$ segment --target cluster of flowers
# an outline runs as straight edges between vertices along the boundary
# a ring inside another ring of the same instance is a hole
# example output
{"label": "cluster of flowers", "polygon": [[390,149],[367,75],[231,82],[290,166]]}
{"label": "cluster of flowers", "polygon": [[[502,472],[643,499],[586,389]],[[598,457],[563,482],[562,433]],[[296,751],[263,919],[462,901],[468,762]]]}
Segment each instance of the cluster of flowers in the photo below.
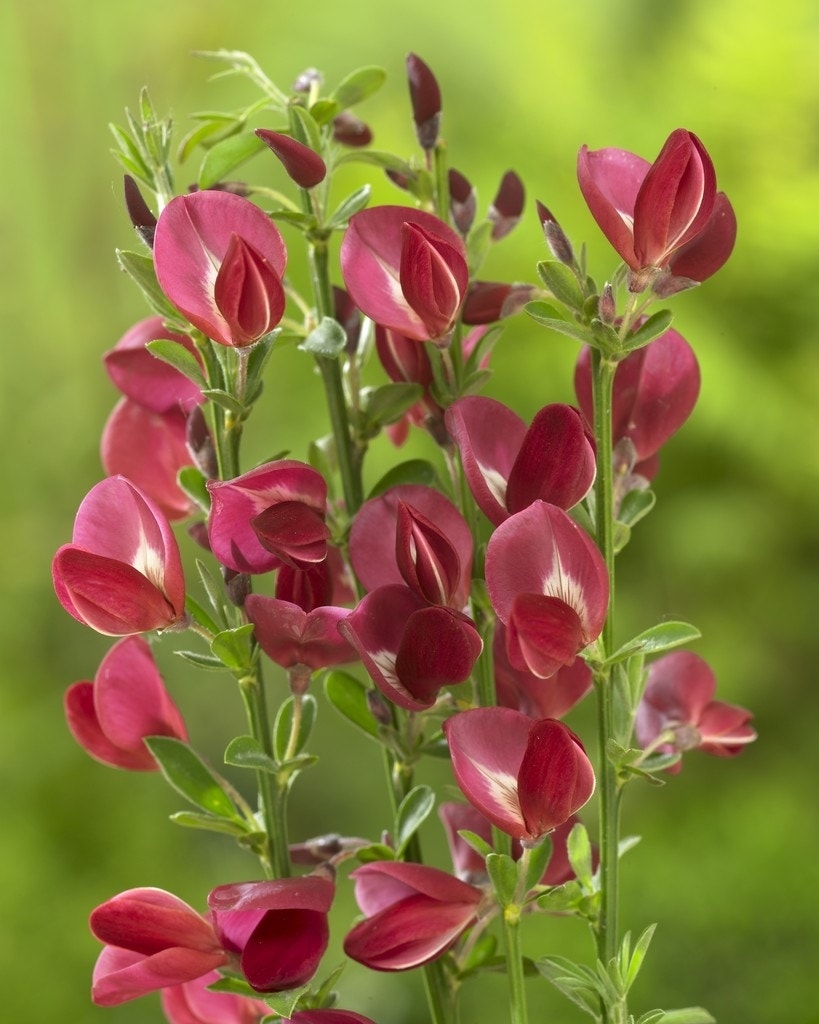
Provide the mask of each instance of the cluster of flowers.
{"label": "cluster of flowers", "polygon": [[[496,626],[491,645],[499,706],[457,710],[444,689],[469,679],[485,644],[472,610],[474,534],[462,512],[440,490],[417,483],[390,487],[355,509],[343,549],[332,527],[338,514],[319,470],[295,459],[276,459],[230,479],[219,479],[203,409],[207,380],[198,343],[151,318],[134,326],[104,360],[123,396],[105,427],[101,454],[108,477],[92,489],[78,509],[72,541],[55,554],[52,576],[59,601],[75,619],[117,640],[92,682],[75,683],[66,694],[66,715],[75,738],[99,761],[136,771],[158,767],[142,740],[152,735],[188,740],[183,719],[166,690],[142,633],[188,627],[182,560],[170,523],[197,511],[178,474],[191,466],[206,478],[209,512],[195,534],[233,582],[275,571],[274,597],[233,589],[262,651],[288,673],[293,693],[304,692],[313,671],[359,659],[382,697],[411,713],[440,709],[456,781],[469,803],[441,807],[457,874],[400,860],[368,862],[351,873],[363,918],[345,937],[348,956],[377,970],[403,970],[431,962],[493,911],[482,857],[459,836],[464,828],[490,842],[493,825],[527,848],[551,834],[554,849],[540,884],[554,886],[571,877],[565,838],[595,787],[595,774],[580,739],[560,720],[592,687],[592,671],[578,655],[601,635],[609,602],[609,578],[599,549],[570,513],[595,482],[595,453],[590,352],[582,350],[575,377],[578,406],[547,404],[528,424],[494,399],[467,394],[444,408],[434,387],[434,353],[457,343],[466,362],[490,323],[516,310],[536,288],[470,281],[464,238],[474,218],[474,194],[465,178],[450,172],[454,229],[431,213],[403,205],[364,209],[350,217],[341,248],[342,300],[376,323],[376,350],[390,379],[420,385],[422,396],[390,430],[398,443],[416,423],[456,448],[470,492],[492,527],[481,569]],[[164,1013],[174,1023],[259,1020],[270,1008],[247,996],[208,988],[224,969],[238,971],[259,994],[290,990],[310,982],[326,949],[334,880],[322,864],[302,877],[223,885],[211,891],[205,917],[161,889],[130,889],[95,909],[92,931],[105,944],[94,973],[93,999],[106,1006],[162,988]],[[580,151],[579,185],[599,225],[627,266],[629,289],[667,295],[715,273],[731,252],[735,226],[730,204],[716,189],[712,163],[695,135],[674,131],[653,165],[622,150]],[[154,224],[143,218],[159,286],[175,309],[211,343],[247,352],[276,328],[285,312],[285,242],[266,212],[244,197],[221,189],[173,197]],[[657,471],[659,449],[690,415],[700,387],[696,357],[680,333],[669,330],[619,363],[614,383],[613,436],[620,497],[647,484]],[[641,746],[667,752],[699,747],[721,756],[735,755],[753,736],[747,711],[715,701],[711,669],[694,654],[672,653],[653,662],[635,726]],[[318,153],[285,134],[258,132],[302,189],[314,188],[326,169]],[[507,176],[491,210],[495,237],[502,237],[522,215],[523,191],[515,176]],[[359,1024],[366,1019],[350,1011],[320,1008],[294,1011],[293,1024]],[[178,346],[193,367],[187,377],[145,347],[157,341]],[[569,245],[549,211],[539,208],[546,237],[555,253]],[[415,96],[419,136],[430,120]],[[471,334],[452,336],[459,318],[475,327]]]}

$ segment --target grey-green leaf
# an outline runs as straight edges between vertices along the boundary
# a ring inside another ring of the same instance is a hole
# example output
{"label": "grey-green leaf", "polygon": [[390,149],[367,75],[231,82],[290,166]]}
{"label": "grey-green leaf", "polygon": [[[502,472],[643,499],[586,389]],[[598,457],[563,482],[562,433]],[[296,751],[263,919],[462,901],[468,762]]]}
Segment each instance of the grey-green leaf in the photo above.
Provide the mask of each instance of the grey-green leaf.
{"label": "grey-green leaf", "polygon": [[660,623],[637,635],[612,654],[606,661],[606,665],[614,665],[636,654],[645,655],[652,655],[684,645],[701,637],[700,631],[691,624],[679,620]]}
{"label": "grey-green leaf", "polygon": [[242,134],[232,135],[216,144],[207,152],[199,171],[199,189],[207,189],[225,180],[238,167],[265,148],[265,143],[251,131]]}
{"label": "grey-green leaf", "polygon": [[336,359],[344,350],[347,343],[347,336],[342,326],[335,319],[325,316],[316,327],[307,336],[298,348],[314,355]]}
{"label": "grey-green leaf", "polygon": [[429,786],[419,785],[410,790],[401,802],[396,815],[395,839],[396,843],[396,856],[400,857],[406,848],[410,840],[423,822],[430,815],[435,803],[435,794]]}
{"label": "grey-green leaf", "polygon": [[160,767],[163,775],[173,788],[192,803],[210,814],[226,818],[237,819],[238,815],[231,799],[224,789],[221,781],[215,776],[191,747],[180,740],[171,737],[154,736],[146,738],[145,742]]}
{"label": "grey-green leaf", "polygon": [[341,670],[335,670],[328,673],[324,680],[324,688],[327,698],[340,714],[370,737],[378,740],[378,728],[367,701],[367,688],[356,678]]}

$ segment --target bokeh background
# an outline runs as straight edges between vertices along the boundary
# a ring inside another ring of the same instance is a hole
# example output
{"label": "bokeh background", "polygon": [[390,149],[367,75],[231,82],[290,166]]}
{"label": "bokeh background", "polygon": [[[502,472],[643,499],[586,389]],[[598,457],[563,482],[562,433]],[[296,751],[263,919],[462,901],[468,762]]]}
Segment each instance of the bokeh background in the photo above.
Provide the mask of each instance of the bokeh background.
{"label": "bokeh background", "polygon": [[[240,105],[252,95],[243,80],[208,81],[214,67],[191,57],[191,50],[248,49],[285,88],[308,65],[320,67],[331,85],[359,64],[382,64],[389,85],[358,111],[374,126],[378,147],[414,152],[403,68],[407,51],[419,53],[439,75],[452,163],[474,180],[485,208],[506,168],[515,168],[528,187],[527,217],[491,257],[484,276],[530,281],[545,249],[534,211],[535,196],[551,207],[575,242],[587,238],[592,272],[603,279],[615,264],[576,191],[574,168],[577,147],[617,145],[653,158],[671,129],[685,125],[703,138],[738,214],[740,239],[730,263],[700,290],[673,299],[677,326],[696,348],[703,372],[702,398],[690,422],[666,450],[657,485],[659,503],[621,560],[620,635],[670,616],[694,620],[704,632],[697,648],[717,669],[721,698],[753,708],[760,741],[733,762],[688,755],[683,773],[663,789],[634,787],[625,804],[625,829],[644,838],[624,862],[624,923],[634,930],[661,922],[634,1000],[642,1008],[702,1004],[724,1023],[819,1022],[815,961],[819,942],[817,763],[817,467],[817,281],[819,273],[819,24],[812,0],[749,4],[743,0],[602,0],[392,4],[319,0],[300,5],[260,0],[146,0],[131,4],[92,0],[8,0],[0,6],[0,183],[3,462],[0,732],[0,970],[4,1016],[14,1021],[127,1022],[160,1020],[156,997],[108,1011],[91,1006],[87,992],[97,945],[85,926],[88,910],[115,893],[136,885],[161,885],[200,907],[212,885],[254,876],[254,864],[226,841],[189,833],[166,820],[181,805],[156,775],[130,776],[94,764],[74,743],[63,724],[62,692],[74,679],[91,678],[109,643],[65,616],[50,590],[50,558],[70,534],[75,507],[101,475],[97,438],[116,397],[99,358],[146,309],[114,264],[113,249],[134,245],[107,128],[146,84],[159,111],[171,109],[182,132],[189,110]],[[388,822],[378,756],[327,709],[320,717],[317,747],[325,756],[297,789],[292,832],[297,838],[335,829],[372,835]],[[491,391],[528,417],[549,400],[572,400],[573,344],[528,323],[514,323],[496,351]],[[307,439],[324,431],[319,391],[307,360],[291,349],[273,360],[266,401],[249,443],[303,457]],[[244,730],[238,700],[227,677],[186,672],[164,646],[158,656],[199,747],[216,760],[228,738]],[[417,980],[350,969],[342,982],[345,1003],[384,1024],[415,1024],[425,1018]],[[579,923],[545,919],[530,930],[529,952],[584,956],[590,945]],[[505,986],[502,977],[466,993],[465,1021],[504,1020]],[[585,1019],[542,981],[529,983],[533,1019]],[[339,899],[339,934],[356,912],[345,894]],[[427,824],[424,843],[444,858],[435,823]],[[373,454],[373,480],[392,454],[380,443]],[[389,183],[378,181],[377,200],[403,201]]]}

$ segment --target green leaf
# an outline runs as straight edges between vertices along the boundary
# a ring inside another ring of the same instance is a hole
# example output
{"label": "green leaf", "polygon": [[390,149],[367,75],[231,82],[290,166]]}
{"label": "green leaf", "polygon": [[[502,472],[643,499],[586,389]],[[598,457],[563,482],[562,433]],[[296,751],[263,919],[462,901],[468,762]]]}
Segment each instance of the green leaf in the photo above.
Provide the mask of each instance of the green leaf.
{"label": "green leaf", "polygon": [[537,272],[543,282],[556,299],[574,311],[582,311],[584,304],[585,298],[575,273],[567,266],[558,260],[540,261],[537,266]]}
{"label": "green leaf", "polygon": [[381,494],[393,487],[406,484],[417,484],[441,489],[440,477],[435,466],[427,460],[414,459],[400,463],[389,470],[374,486],[368,496],[368,500]]}
{"label": "green leaf", "polygon": [[535,300],[523,306],[523,311],[538,323],[554,331],[565,335],[586,344],[593,344],[594,340],[588,329],[560,318],[555,315],[557,311],[541,300]]}
{"label": "green leaf", "polygon": [[265,993],[264,997],[265,1001],[278,1016],[270,1019],[275,1020],[282,1018],[289,1019],[295,1010],[299,1000],[308,990],[309,986],[305,985],[297,989],[274,993]]}
{"label": "green leaf", "polygon": [[487,256],[492,244],[492,222],[485,220],[477,223],[470,231],[466,239],[466,254],[470,277],[474,277],[482,265]]}
{"label": "green leaf", "polygon": [[657,1020],[662,1024],[716,1024],[715,1018],[703,1008],[699,1007],[688,1007],[669,1011],[665,1011],[663,1016]]}
{"label": "green leaf", "polygon": [[489,932],[483,932],[471,947],[462,965],[461,972],[461,977],[478,969],[495,955],[497,948],[497,938]]}
{"label": "green leaf", "polygon": [[645,929],[638,939],[633,952],[630,957],[624,976],[626,990],[630,989],[640,970],[649,946],[656,928],[656,924],[652,924]]}
{"label": "green leaf", "polygon": [[483,838],[472,831],[463,829],[465,830],[458,830],[458,835],[473,849],[481,856],[485,858],[494,852],[492,846]]}
{"label": "green leaf", "polygon": [[549,836],[544,836],[536,846],[530,848],[528,852],[524,885],[524,891],[528,893],[531,889],[539,883],[545,871],[552,854],[552,843]]}
{"label": "green leaf", "polygon": [[379,740],[378,726],[367,701],[367,687],[352,675],[340,670],[333,670],[324,677],[324,691],[328,700],[340,714],[370,737]]}
{"label": "green leaf", "polygon": [[289,116],[290,130],[294,139],[320,154],[321,150],[321,139],[319,127],[310,112],[300,105],[291,105],[289,109]]}
{"label": "green leaf", "polygon": [[225,818],[235,819],[239,818],[232,801],[221,782],[210,770],[192,748],[185,743],[172,737],[155,736],[144,739],[146,744],[159,765],[163,775],[173,788],[192,803],[210,814]]}
{"label": "green leaf", "polygon": [[248,735],[244,735],[233,738],[228,745],[225,751],[224,758],[225,763],[235,767],[251,769],[276,774],[279,768],[275,760],[264,751],[258,740]]}
{"label": "green leaf", "polygon": [[225,666],[220,660],[212,656],[200,652],[185,650],[177,650],[173,653],[199,668],[204,669],[223,671]]}
{"label": "green leaf", "polygon": [[374,165],[386,170],[401,174],[409,178],[417,177],[417,172],[409,163],[390,153],[368,149],[352,149],[341,154],[336,161],[337,166],[347,163],[364,163]]}
{"label": "green leaf", "polygon": [[116,250],[116,257],[119,265],[134,281],[141,290],[149,305],[157,314],[176,325],[185,325],[179,314],[168,301],[158,283],[155,272],[152,257],[143,254],[125,250]]}
{"label": "green leaf", "polygon": [[371,186],[367,184],[358,189],[345,198],[333,212],[328,219],[326,224],[327,228],[337,228],[345,226],[351,217],[365,207],[369,201],[371,193]]}
{"label": "green leaf", "polygon": [[383,68],[376,66],[365,66],[354,71],[345,77],[338,85],[329,98],[336,102],[341,110],[346,109],[359,103],[379,90],[383,85],[386,79],[386,73]]}
{"label": "green leaf", "polygon": [[309,107],[310,114],[318,125],[322,126],[327,124],[335,118],[340,111],[338,104],[332,100],[325,98],[320,98]]}
{"label": "green leaf", "polygon": [[250,666],[250,652],[249,645],[245,642],[252,633],[255,627],[253,623],[246,623],[238,627],[224,630],[217,634],[211,642],[211,651],[217,657],[230,669],[235,672],[246,671]]}
{"label": "green leaf", "polygon": [[146,348],[159,360],[172,366],[189,379],[202,390],[208,386],[200,364],[193,354],[179,342],[168,339],[156,339],[147,343]]}
{"label": "green leaf", "polygon": [[514,902],[518,883],[518,866],[512,858],[505,854],[491,853],[486,857],[486,867],[499,905],[503,907],[508,906]]}
{"label": "green leaf", "polygon": [[217,633],[226,627],[225,616],[225,594],[223,584],[215,578],[208,567],[202,560],[197,558],[196,565],[200,580],[207,595],[213,609],[223,624],[212,629],[212,633]]}
{"label": "green leaf", "polygon": [[278,328],[261,338],[250,347],[247,363],[247,383],[246,392],[248,404],[255,402],[261,390],[261,379],[265,368],[273,351],[274,343],[281,332]]}
{"label": "green leaf", "polygon": [[660,310],[653,314],[633,333],[624,338],[622,352],[630,352],[643,347],[662,334],[669,328],[673,320],[673,315],[670,310]]}
{"label": "green leaf", "polygon": [[[287,754],[291,735],[295,702],[295,697],[291,695],[282,704],[276,716],[273,731],[275,752],[279,760],[283,760]],[[301,753],[309,740],[316,719],[318,707],[315,697],[308,693],[301,696],[301,712],[295,746],[289,753],[291,758]]]}
{"label": "green leaf", "polygon": [[265,148],[265,143],[251,131],[230,136],[217,143],[207,152],[200,167],[198,184],[201,189],[208,189],[221,182],[225,181],[234,170]]}
{"label": "green leaf", "polygon": [[390,847],[385,844],[379,843],[373,843],[368,846],[360,848],[356,851],[356,858],[362,863],[367,863],[382,860],[395,860],[395,851]]}
{"label": "green leaf", "polygon": [[181,490],[206,514],[210,512],[210,496],[206,485],[207,481],[203,473],[197,467],[190,465],[181,468],[177,475],[177,482]]}
{"label": "green leaf", "polygon": [[658,624],[639,634],[616,651],[606,660],[605,665],[614,665],[636,654],[643,655],[652,655],[684,645],[701,637],[700,631],[691,624],[680,621],[669,621]]}
{"label": "green leaf", "polygon": [[234,975],[231,975],[220,978],[206,987],[210,990],[217,992],[224,992],[253,997],[258,999],[258,993],[241,977]]}
{"label": "green leaf", "polygon": [[546,911],[561,913],[576,909],[585,897],[578,881],[573,880],[561,885],[553,887],[547,892],[538,897],[536,901],[538,907]]}
{"label": "green leaf", "polygon": [[198,601],[188,594],[185,600],[186,609],[196,623],[202,626],[210,632],[215,634],[219,632],[221,628]]}
{"label": "green leaf", "polygon": [[202,390],[203,395],[233,415],[235,419],[242,421],[247,417],[249,410],[237,399],[232,395],[220,388],[207,388]]}
{"label": "green leaf", "polygon": [[587,829],[578,821],[572,828],[567,841],[567,850],[570,863],[579,882],[587,889],[592,889],[592,877],[593,873],[591,844]]}
{"label": "green leaf", "polygon": [[191,828],[236,836],[246,834],[248,829],[244,822],[234,819],[227,819],[206,814],[200,814],[195,812],[181,811],[170,815],[170,820],[174,823],[183,827]]}
{"label": "green leaf", "polygon": [[396,851],[396,857],[400,859],[412,837],[431,812],[435,804],[435,794],[429,786],[419,785],[410,790],[401,802],[396,815],[395,835]]}
{"label": "green leaf", "polygon": [[307,336],[298,348],[314,355],[328,358],[337,359],[344,350],[347,344],[347,335],[340,323],[332,318],[325,316],[317,326]]}
{"label": "green leaf", "polygon": [[648,514],[653,508],[656,503],[656,495],[651,489],[636,489],[627,493],[621,502],[618,514],[618,522],[631,527]]}
{"label": "green leaf", "polygon": [[401,382],[393,382],[362,389],[362,410],[366,423],[363,432],[365,437],[374,437],[383,426],[397,422],[423,395],[423,388],[419,383]]}
{"label": "green leaf", "polygon": [[536,969],[570,1000],[599,1022],[603,1021],[600,1011],[600,998],[595,977],[591,971],[564,958],[548,957],[536,961]]}
{"label": "green leaf", "polygon": [[636,1024],[660,1024],[666,1012],[660,1009],[655,1009],[647,1012],[641,1015]]}
{"label": "green leaf", "polygon": [[[180,141],[177,148],[177,158],[180,164],[185,162],[199,145],[204,145],[212,136],[221,135],[229,135],[239,127],[240,123],[234,117],[226,115],[218,119],[214,114],[212,119],[203,121],[186,133]],[[191,115],[192,120],[196,115]]]}

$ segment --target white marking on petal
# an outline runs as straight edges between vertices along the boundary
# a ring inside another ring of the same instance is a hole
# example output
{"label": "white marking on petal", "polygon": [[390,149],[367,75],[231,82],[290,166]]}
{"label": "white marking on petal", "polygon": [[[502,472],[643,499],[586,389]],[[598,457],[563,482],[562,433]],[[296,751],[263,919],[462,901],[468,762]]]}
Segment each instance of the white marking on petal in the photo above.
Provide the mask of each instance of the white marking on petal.
{"label": "white marking on petal", "polygon": [[483,477],[487,487],[492,495],[502,508],[506,508],[506,503],[507,481],[500,472],[493,468],[478,462],[477,465],[480,472]]}
{"label": "white marking on petal", "polygon": [[518,794],[518,785],[516,776],[509,773],[495,770],[491,771],[479,762],[473,761],[472,765],[486,782],[489,796],[496,804],[500,806],[515,819],[522,820],[522,814]]}

